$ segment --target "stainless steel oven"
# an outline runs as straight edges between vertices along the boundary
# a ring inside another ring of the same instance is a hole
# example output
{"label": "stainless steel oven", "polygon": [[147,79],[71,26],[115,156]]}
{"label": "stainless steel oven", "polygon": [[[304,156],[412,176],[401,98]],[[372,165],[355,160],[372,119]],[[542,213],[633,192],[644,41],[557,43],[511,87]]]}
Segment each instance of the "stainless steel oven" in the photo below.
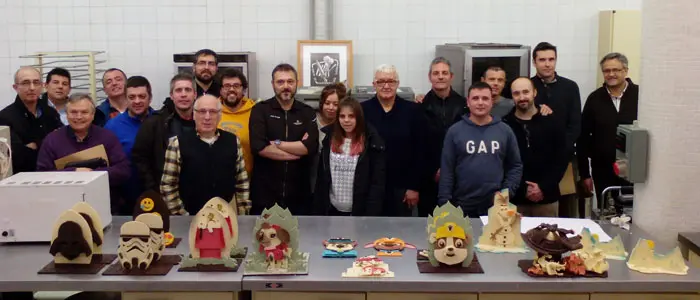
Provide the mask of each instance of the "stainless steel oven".
{"label": "stainless steel oven", "polygon": [[[225,69],[232,68],[237,69],[245,75],[249,83],[249,87],[247,92],[247,96],[252,99],[256,99],[261,96],[258,93],[258,79],[255,55],[255,52],[217,52],[218,58],[218,64],[219,72]],[[174,72],[187,72],[192,73],[194,69],[192,69],[195,58],[195,52],[188,53],[180,53],[172,55],[175,67]],[[215,76],[215,80],[219,80],[219,76]]]}

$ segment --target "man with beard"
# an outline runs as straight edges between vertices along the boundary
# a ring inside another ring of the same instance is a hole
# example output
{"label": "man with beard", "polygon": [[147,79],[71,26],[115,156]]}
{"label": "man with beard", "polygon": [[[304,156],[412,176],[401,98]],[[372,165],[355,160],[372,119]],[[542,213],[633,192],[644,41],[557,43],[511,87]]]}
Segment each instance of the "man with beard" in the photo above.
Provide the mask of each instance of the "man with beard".
{"label": "man with beard", "polygon": [[443,57],[438,57],[432,61],[428,75],[432,88],[419,103],[428,123],[425,148],[426,154],[425,164],[427,170],[425,179],[421,180],[420,199],[418,206],[419,216],[426,217],[432,213],[437,201],[437,183],[439,179],[439,169],[444,137],[449,127],[459,120],[461,115],[465,113],[465,98],[452,89],[451,85],[454,75],[451,69],[451,63]]}
{"label": "man with beard", "polygon": [[318,131],[315,110],[309,106],[294,99],[298,79],[296,70],[290,64],[280,64],[273,69],[271,82],[276,96],[254,105],[251,113],[249,126],[250,130],[250,146],[253,154],[255,167],[252,174],[251,187],[251,199],[253,203],[253,208],[251,214],[260,214],[264,208],[269,208],[276,203],[283,207],[289,208],[292,213],[296,215],[308,213],[311,205],[310,192],[310,175],[312,159],[318,151]]}
{"label": "man with beard", "polygon": [[126,93],[125,84],[127,80],[126,74],[121,70],[117,68],[110,68],[103,75],[102,81],[105,94],[107,95],[107,99],[97,106],[97,110],[95,119],[100,121],[97,125],[103,126],[110,120],[127,110],[128,103],[126,97]]}
{"label": "man with beard", "polygon": [[220,96],[221,85],[214,79],[218,71],[218,56],[213,50],[207,49],[203,49],[195,53],[195,59],[193,67],[197,85],[197,97],[207,94],[212,95],[216,97]]}
{"label": "man with beard", "polygon": [[39,99],[42,87],[41,76],[37,69],[30,67],[22,67],[15,74],[13,87],[17,93],[14,102],[0,111],[0,125],[5,125],[10,127],[11,136],[12,162],[13,173],[26,172],[35,172],[38,151],[47,134],[63,126],[57,112]]}
{"label": "man with beard", "polygon": [[[585,103],[582,115],[582,130],[577,145],[577,154],[579,166],[579,174],[582,179],[584,188],[588,193],[593,193],[593,183],[595,183],[595,192],[597,199],[601,199],[603,190],[610,186],[632,184],[616,175],[614,169],[615,159],[615,148],[617,128],[620,124],[631,124],[637,119],[639,90],[639,86],[635,84],[627,77],[628,67],[628,60],[626,56],[620,53],[609,53],[599,63],[605,79],[604,85],[590,94]],[[618,214],[622,213],[622,207],[616,205]],[[593,179],[589,170],[589,157],[592,171]]]}
{"label": "man with beard", "polygon": [[132,161],[136,168],[144,190],[159,191],[163,169],[166,149],[170,138],[182,134],[195,134],[195,124],[193,118],[193,105],[196,94],[194,77],[187,73],[181,73],[174,76],[170,82],[170,95],[169,99],[173,99],[174,112],[158,114],[146,119],[138,130],[132,151]]}
{"label": "man with beard", "polygon": [[[123,150],[130,162],[132,157],[132,149],[139,129],[144,120],[154,112],[150,106],[152,97],[152,90],[149,82],[144,76],[132,76],[127,81],[126,86],[126,90],[128,105],[127,111],[108,121],[105,128],[115,133],[121,143]],[[123,187],[123,191],[122,196],[124,200],[123,206],[121,206],[120,215],[131,215],[133,207],[133,203],[142,193],[140,181],[136,167],[132,164],[132,173],[128,181]]]}
{"label": "man with beard", "polygon": [[226,69],[221,74],[220,78],[222,85],[220,98],[223,105],[222,110],[222,117],[218,125],[218,127],[234,134],[240,139],[247,172],[250,176],[253,166],[253,161],[250,147],[249,130],[249,126],[250,115],[255,102],[244,95],[248,87],[248,82],[245,76],[241,71],[234,69]]}
{"label": "man with beard", "polygon": [[510,126],[517,139],[521,159],[523,163],[523,175],[517,192],[511,199],[512,203],[518,206],[518,211],[527,217],[558,217],[558,201],[560,197],[559,183],[568,166],[568,155],[565,145],[565,128],[556,125],[552,115],[547,116],[541,115],[539,106],[534,103],[537,92],[531,80],[526,77],[520,77],[511,83],[511,91],[516,104],[515,108],[503,118],[504,122]]}

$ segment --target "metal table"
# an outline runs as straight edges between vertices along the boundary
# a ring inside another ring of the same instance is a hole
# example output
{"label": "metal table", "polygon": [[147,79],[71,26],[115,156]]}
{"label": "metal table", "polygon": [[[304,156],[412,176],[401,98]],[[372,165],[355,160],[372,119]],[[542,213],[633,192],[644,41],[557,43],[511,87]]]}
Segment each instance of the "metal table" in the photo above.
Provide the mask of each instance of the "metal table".
{"label": "metal table", "polygon": [[[416,250],[406,249],[403,257],[385,258],[394,274],[395,278],[369,279],[341,278],[341,273],[352,264],[353,259],[337,259],[321,258],[323,239],[334,237],[347,237],[356,239],[361,246],[379,237],[390,236],[400,237],[420,248],[426,247],[425,218],[386,218],[320,217],[304,216],[299,218],[302,251],[311,253],[309,275],[285,276],[242,276],[244,265],[236,273],[201,273],[177,272],[177,265],[165,276],[44,275],[38,275],[37,271],[52,260],[46,243],[29,245],[9,244],[0,246],[0,291],[34,291],[41,290],[64,291],[181,291],[204,292],[249,290],[253,291],[346,292],[416,292],[487,293],[491,292],[518,293],[543,293],[652,292],[675,293],[700,291],[700,269],[691,267],[687,276],[660,275],[646,275],[629,270],[623,261],[610,260],[609,278],[604,279],[588,278],[566,279],[535,279],[523,274],[517,266],[517,260],[532,258],[533,254],[500,254],[478,253],[479,260],[484,270],[484,274],[419,274],[416,264]],[[620,233],[627,249],[631,251],[638,238],[649,236],[634,226],[630,232],[608,225],[601,225],[612,237]],[[250,246],[255,217],[251,216],[239,216],[240,246]],[[113,226],[105,232],[105,253],[115,253],[119,226],[128,219],[124,217],[116,217]],[[186,237],[190,217],[172,217],[172,230],[177,237]],[[187,238],[175,249],[167,249],[166,253],[188,254]],[[473,219],[474,234],[478,237],[481,231],[481,221]],[[373,255],[373,250],[359,247],[359,255]],[[671,250],[657,244],[658,251]]]}

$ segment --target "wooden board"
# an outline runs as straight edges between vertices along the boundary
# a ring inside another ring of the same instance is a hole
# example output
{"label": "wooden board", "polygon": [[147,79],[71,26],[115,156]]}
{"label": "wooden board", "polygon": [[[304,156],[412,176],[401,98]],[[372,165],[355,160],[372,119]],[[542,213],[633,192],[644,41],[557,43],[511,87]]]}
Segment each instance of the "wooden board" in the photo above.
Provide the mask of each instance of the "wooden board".
{"label": "wooden board", "polygon": [[605,294],[591,294],[590,300],[696,300],[700,299],[700,294],[676,294],[670,293],[658,294],[654,293],[634,294],[621,293],[617,294],[611,293]]}
{"label": "wooden board", "polygon": [[479,262],[475,253],[473,260],[470,265],[465,268],[460,265],[452,266],[435,267],[431,265],[429,261],[418,261],[417,264],[420,273],[485,273]]}
{"label": "wooden board", "polygon": [[478,294],[447,293],[373,293],[369,292],[371,293],[367,293],[367,300],[478,300]]}
{"label": "wooden board", "polygon": [[358,292],[350,293],[338,292],[334,293],[324,292],[252,292],[252,300],[330,300],[328,299],[337,300],[366,300],[365,293],[356,293]]}
{"label": "wooden board", "polygon": [[204,299],[209,300],[238,300],[238,293],[233,292],[122,292],[122,300],[152,300],[156,299],[161,300],[200,300]]}
{"label": "wooden board", "polygon": [[557,293],[548,293],[538,294],[534,293],[530,294],[512,293],[488,293],[479,295],[479,300],[511,300],[515,299],[520,300],[563,300],[561,299],[570,300],[589,300],[590,294],[579,294]]}

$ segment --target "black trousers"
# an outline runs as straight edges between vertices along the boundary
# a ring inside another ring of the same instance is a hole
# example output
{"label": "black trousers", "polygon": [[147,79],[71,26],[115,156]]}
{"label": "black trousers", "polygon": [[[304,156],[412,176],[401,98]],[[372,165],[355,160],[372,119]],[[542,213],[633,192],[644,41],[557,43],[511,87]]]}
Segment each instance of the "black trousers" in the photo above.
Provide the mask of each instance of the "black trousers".
{"label": "black trousers", "polygon": [[[616,175],[613,168],[613,163],[606,163],[592,162],[591,166],[592,172],[592,179],[594,183],[596,198],[599,202],[602,197],[602,192],[607,188],[613,186],[631,186],[632,184]],[[616,214],[622,214],[622,204],[615,203]],[[616,191],[609,194],[614,199],[620,194]]]}
{"label": "black trousers", "polygon": [[342,212],[338,210],[331,204],[330,205],[328,213],[329,216],[352,216],[352,212]]}
{"label": "black trousers", "polygon": [[403,202],[404,197],[407,190],[404,188],[399,188],[387,186],[385,193],[385,197],[383,205],[383,216],[395,217],[412,216],[412,210],[407,204]]}
{"label": "black trousers", "polygon": [[421,189],[419,193],[420,200],[418,204],[418,211],[419,217],[426,217],[431,214],[437,205],[438,183],[435,182],[434,178],[430,178],[425,180]]}

